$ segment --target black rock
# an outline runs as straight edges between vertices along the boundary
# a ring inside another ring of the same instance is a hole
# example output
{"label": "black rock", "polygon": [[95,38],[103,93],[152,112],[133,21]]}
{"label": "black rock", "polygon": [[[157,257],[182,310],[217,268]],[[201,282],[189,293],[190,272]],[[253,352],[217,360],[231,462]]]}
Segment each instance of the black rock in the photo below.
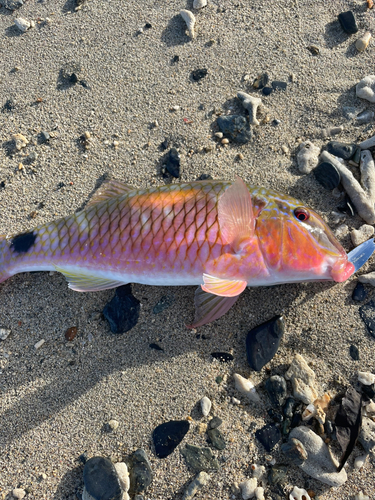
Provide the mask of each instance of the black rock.
{"label": "black rock", "polygon": [[373,385],[362,385],[361,390],[362,394],[369,400],[374,398],[375,396],[375,384],[371,384]]}
{"label": "black rock", "polygon": [[268,414],[272,419],[275,423],[282,423],[284,420],[284,416],[273,408],[270,408],[267,412]]}
{"label": "black rock", "polygon": [[277,351],[282,337],[284,333],[284,320],[282,316],[276,316],[270,320],[252,329],[247,335],[246,342],[247,359],[251,368],[256,371],[260,371],[273,357]]}
{"label": "black rock", "polygon": [[346,196],[343,202],[338,205],[337,208],[340,212],[345,213],[351,217],[355,215],[356,211],[349,197],[347,196]]}
{"label": "black rock", "polygon": [[165,151],[169,146],[169,140],[167,137],[160,145],[159,147],[160,151]]}
{"label": "black rock", "polygon": [[177,55],[176,55],[172,58],[171,63],[172,64],[174,64],[180,61],[180,57]]}
{"label": "black rock", "polygon": [[262,89],[262,93],[266,96],[270,95],[273,91],[273,88],[271,87],[265,87]]}
{"label": "black rock", "polygon": [[224,352],[214,352],[210,354],[213,358],[217,359],[221,362],[228,362],[233,360],[234,358],[232,354]]}
{"label": "black rock", "polygon": [[182,421],[170,421],[162,424],[155,428],[152,435],[155,448],[155,453],[158,458],[164,458],[170,455],[182,440],[187,433],[189,429],[190,425],[186,419]]}
{"label": "black rock", "polygon": [[50,134],[48,133],[49,132],[43,131],[38,135],[39,143],[45,143],[49,142],[50,138]]}
{"label": "black rock", "polygon": [[115,468],[111,461],[102,457],[93,457],[86,462],[83,472],[83,479],[85,488],[88,494],[96,500],[121,500],[123,495],[123,491]]}
{"label": "black rock", "polygon": [[280,430],[276,425],[272,424],[268,424],[255,432],[255,436],[258,440],[263,446],[267,452],[271,451],[281,439],[281,434]]}
{"label": "black rock", "polygon": [[4,189],[6,185],[6,183],[3,179],[1,182],[0,180],[0,189]]}
{"label": "black rock", "polygon": [[345,393],[335,417],[335,422],[337,439],[343,451],[337,471],[340,472],[354,449],[361,428],[362,416],[362,396],[354,388],[350,386]]}
{"label": "black rock", "polygon": [[287,455],[290,461],[297,465],[300,465],[307,459],[308,455],[306,450],[302,442],[295,438],[291,438],[285,443],[281,444],[281,451],[286,455]]}
{"label": "black rock", "polygon": [[149,343],[149,347],[152,349],[158,350],[160,351],[164,351],[159,345],[155,343],[151,343],[150,345]]}
{"label": "black rock", "polygon": [[147,23],[144,25],[144,29],[151,29],[152,28],[152,24],[151,23]]}
{"label": "black rock", "polygon": [[233,141],[239,143],[244,144],[250,141],[251,137],[251,132],[250,125],[248,121],[244,116],[238,115],[232,115],[228,116],[219,116],[217,119],[217,123],[220,130],[222,132]]}
{"label": "black rock", "polygon": [[222,419],[216,416],[215,415],[209,422],[208,424],[208,428],[211,429],[215,429],[219,427],[222,423]]}
{"label": "black rock", "polygon": [[359,352],[358,348],[354,345],[352,345],[354,344],[350,345],[349,352],[352,359],[356,361],[359,360]]}
{"label": "black rock", "polygon": [[272,405],[276,407],[281,406],[284,402],[287,395],[287,385],[285,379],[281,376],[275,375],[267,379],[265,383],[265,387],[269,397]]}
{"label": "black rock", "polygon": [[291,427],[291,418],[289,417],[285,417],[282,427],[282,432],[284,436],[287,436],[289,434]]}
{"label": "black rock", "polygon": [[23,5],[24,2],[21,0],[2,0],[0,3],[6,8],[13,11],[19,8]]}
{"label": "black rock", "polygon": [[194,81],[198,81],[202,79],[207,75],[208,71],[206,68],[202,68],[204,69],[198,69],[191,72],[191,76]]}
{"label": "black rock", "polygon": [[162,312],[173,304],[174,300],[173,297],[164,295],[164,297],[163,295],[155,306],[154,305],[153,312],[154,314],[158,314]]}
{"label": "black rock", "polygon": [[167,156],[165,165],[166,169],[173,177],[178,178],[180,177],[180,161],[181,157],[176,148],[171,148]]}
{"label": "black rock", "polygon": [[129,469],[130,489],[130,494],[134,495],[135,494],[140,493],[146,490],[152,481],[152,472],[151,465],[149,461],[145,451],[143,449],[139,449],[131,454],[127,461]]}
{"label": "black rock", "polygon": [[212,444],[216,449],[221,450],[225,449],[226,445],[225,441],[219,429],[215,428],[211,429],[210,428],[207,432],[209,439]]}
{"label": "black rock", "polygon": [[332,190],[337,187],[340,183],[341,177],[339,172],[336,167],[332,164],[328,162],[321,162],[313,171],[314,175],[316,179],[324,188],[328,190]]}
{"label": "black rock", "polygon": [[187,464],[197,471],[202,471],[219,470],[219,464],[217,460],[213,455],[211,449],[207,447],[200,447],[188,444],[180,451],[185,458]]}
{"label": "black rock", "polygon": [[291,420],[291,427],[294,428],[298,426],[299,426],[302,421],[302,411],[300,410],[296,410]]}
{"label": "black rock", "polygon": [[287,84],[286,82],[278,81],[273,81],[272,84],[272,88],[275,90],[286,90],[287,86]]}
{"label": "black rock", "polygon": [[337,157],[347,160],[351,159],[355,153],[358,147],[354,144],[343,143],[336,141],[330,141],[327,145],[327,151],[331,154]]}
{"label": "black rock", "polygon": [[352,295],[352,299],[359,302],[364,301],[367,297],[368,293],[364,285],[360,282],[359,281],[353,291]]}
{"label": "black rock", "polygon": [[267,85],[269,81],[269,77],[267,73],[261,73],[263,74],[259,74],[252,84],[254,88],[258,89],[262,89]]}
{"label": "black rock", "polygon": [[109,323],[111,331],[117,334],[127,332],[137,324],[139,318],[140,306],[140,301],[132,295],[131,285],[124,285],[117,288],[115,295],[111,301],[106,305],[103,311],[103,314]]}
{"label": "black rock", "polygon": [[364,305],[359,308],[359,312],[362,319],[365,324],[366,327],[369,334],[375,338],[375,304],[374,300],[371,300],[371,301]]}
{"label": "black rock", "polygon": [[212,180],[213,179],[211,175],[209,174],[201,174],[197,179],[197,181],[210,180]]}
{"label": "black rock", "polygon": [[358,27],[356,21],[356,20],[352,11],[346,11],[348,12],[343,12],[338,15],[338,18],[341,25],[344,31],[349,34],[354,34],[358,32]]}
{"label": "black rock", "polygon": [[336,440],[335,431],[335,427],[333,423],[330,420],[326,419],[324,425],[324,431],[328,438]]}
{"label": "black rock", "polygon": [[294,413],[294,409],[296,405],[296,402],[294,398],[290,396],[290,397],[287,398],[283,407],[283,412],[286,417],[292,418]]}
{"label": "black rock", "polygon": [[286,475],[288,471],[288,466],[279,464],[275,464],[271,469],[269,473],[268,478],[271,484],[275,484],[284,482]]}

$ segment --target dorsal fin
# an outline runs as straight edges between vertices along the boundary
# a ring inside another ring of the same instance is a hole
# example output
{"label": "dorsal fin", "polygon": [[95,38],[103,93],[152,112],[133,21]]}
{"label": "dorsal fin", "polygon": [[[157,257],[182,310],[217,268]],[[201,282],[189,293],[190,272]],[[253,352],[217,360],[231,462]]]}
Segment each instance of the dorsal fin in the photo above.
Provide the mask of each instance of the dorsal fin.
{"label": "dorsal fin", "polygon": [[98,191],[94,194],[86,206],[91,206],[113,197],[121,196],[135,189],[134,187],[127,184],[123,182],[116,180],[109,180],[102,184]]}

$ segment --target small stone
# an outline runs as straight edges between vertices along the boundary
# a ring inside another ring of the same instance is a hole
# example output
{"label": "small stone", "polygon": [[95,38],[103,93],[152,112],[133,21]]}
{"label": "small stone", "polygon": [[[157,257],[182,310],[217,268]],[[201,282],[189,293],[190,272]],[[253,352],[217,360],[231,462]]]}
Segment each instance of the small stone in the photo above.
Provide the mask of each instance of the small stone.
{"label": "small stone", "polygon": [[239,484],[239,488],[240,487],[243,500],[247,500],[253,498],[255,494],[255,490],[257,487],[257,480],[256,478],[252,478],[244,481]]}
{"label": "small stone", "polygon": [[2,0],[2,2],[1,2],[3,6],[4,7],[8,9],[13,11],[19,8],[23,5],[23,1],[21,0]]}
{"label": "small stone", "polygon": [[251,132],[250,125],[248,121],[244,116],[238,115],[231,115],[229,116],[219,116],[217,119],[217,123],[219,128],[223,134],[228,136],[232,140],[237,143],[244,144],[250,141],[251,137]]}
{"label": "small stone", "polygon": [[20,488],[14,488],[12,492],[13,497],[17,499],[23,499],[26,495],[26,491],[24,489]]}
{"label": "small stone", "polygon": [[182,421],[168,421],[156,427],[152,435],[155,448],[155,453],[158,458],[164,458],[170,455],[183,439],[189,430],[190,424],[186,419]]}
{"label": "small stone", "polygon": [[273,88],[271,87],[264,87],[262,90],[263,95],[267,96],[271,94],[273,92]]}
{"label": "small stone", "polygon": [[19,17],[15,19],[14,22],[18,29],[23,32],[23,33],[27,31],[31,26],[29,21],[21,17]]}
{"label": "small stone", "polygon": [[367,494],[366,496],[361,490],[360,492],[356,494],[353,498],[353,500],[370,500],[370,498]]}
{"label": "small stone", "polygon": [[262,73],[257,76],[252,85],[255,89],[262,89],[267,85],[269,81],[269,77],[267,73]]}
{"label": "small stone", "polygon": [[344,467],[339,473],[337,472],[338,462],[334,459],[332,457],[327,447],[322,438],[306,427],[300,426],[292,430],[290,434],[290,439],[294,438],[298,440],[303,444],[308,456],[299,466],[305,473],[325,484],[336,487],[341,486],[347,479],[347,475]]}
{"label": "small stone", "polygon": [[375,304],[374,300],[371,300],[371,301],[364,305],[359,308],[359,311],[361,318],[365,324],[366,327],[369,334],[375,338]]}
{"label": "small stone", "polygon": [[366,453],[373,453],[375,450],[375,423],[371,418],[364,417],[362,421],[362,427],[359,435],[358,440],[363,447]]}
{"label": "small stone", "polygon": [[373,111],[369,110],[365,110],[357,115],[356,119],[359,124],[366,124],[371,122],[375,120],[374,119],[375,114]]}
{"label": "small stone", "polygon": [[358,278],[359,282],[372,285],[373,286],[375,286],[375,272],[371,272],[373,273],[369,273],[359,276]]}
{"label": "small stone", "polygon": [[217,132],[213,135],[219,139],[222,139],[223,137],[223,133],[221,132]]}
{"label": "small stone", "polygon": [[194,81],[199,81],[208,75],[208,70],[205,68],[202,69],[198,69],[191,72],[191,76]]}
{"label": "small stone", "polygon": [[111,301],[106,305],[103,311],[103,314],[109,323],[111,331],[116,334],[127,332],[137,324],[139,318],[140,304],[139,300],[132,295],[131,285],[124,285],[117,288],[115,295]]}
{"label": "small stone", "polygon": [[166,162],[165,165],[166,169],[173,177],[178,178],[180,177],[180,170],[181,158],[179,153],[176,148],[171,148],[166,158]]}
{"label": "small stone", "polygon": [[296,354],[291,365],[285,375],[286,380],[291,380],[293,388],[293,396],[307,404],[314,402],[319,397],[315,385],[315,374],[311,368],[307,364],[303,357],[298,354]]}
{"label": "small stone", "polygon": [[316,179],[324,188],[328,190],[332,190],[340,184],[341,178],[340,174],[338,170],[332,163],[326,162],[321,162],[313,171],[314,175]]}
{"label": "small stone", "polygon": [[78,329],[76,328],[78,327],[75,326],[68,328],[65,333],[65,339],[68,341],[73,341],[77,334]]}
{"label": "small stone", "polygon": [[122,500],[123,494],[123,490],[116,469],[110,460],[102,457],[93,457],[86,462],[83,472],[84,490],[82,498],[85,499],[85,493],[89,495],[96,500]]}
{"label": "small stone", "polygon": [[10,334],[11,334],[11,330],[9,329],[4,328],[0,328],[0,340],[4,341],[4,339],[5,341]]}
{"label": "small stone", "polygon": [[204,8],[206,5],[207,7],[207,0],[194,0],[193,3],[193,8],[197,10]]}
{"label": "small stone", "polygon": [[178,111],[180,110],[180,106],[176,105],[173,106],[169,109],[172,111]]}
{"label": "small stone", "polygon": [[19,151],[27,146],[29,143],[28,139],[26,137],[19,133],[12,135],[12,144],[15,150],[18,151]]}
{"label": "small stone", "polygon": [[205,396],[201,399],[200,403],[203,416],[207,417],[210,411],[211,407],[211,400],[206,396]]}
{"label": "small stone", "polygon": [[294,438],[290,438],[287,442],[281,445],[281,451],[287,456],[290,461],[296,465],[300,465],[307,459],[308,455],[306,450],[303,444],[298,439]]}
{"label": "small stone", "polygon": [[268,424],[255,432],[255,436],[258,440],[263,446],[267,452],[271,451],[281,439],[281,434],[280,430],[276,425],[272,424]]}
{"label": "small stone", "polygon": [[216,449],[221,450],[225,449],[226,445],[225,441],[219,429],[215,428],[211,429],[210,428],[207,432],[209,439],[212,444]]}
{"label": "small stone", "polygon": [[311,500],[311,498],[305,489],[294,486],[293,490],[292,491],[289,496],[289,500]]}
{"label": "small stone", "polygon": [[129,490],[132,495],[144,492],[150,485],[152,481],[152,472],[151,465],[144,449],[139,449],[130,455],[128,462],[129,470],[130,488]]}
{"label": "small stone", "polygon": [[119,422],[117,420],[113,419],[107,423],[107,428],[111,431],[115,432],[118,428],[119,426]]}
{"label": "small stone", "polygon": [[311,52],[311,54],[315,56],[318,55],[319,55],[320,51],[319,47],[318,47],[314,45],[311,45],[306,48]]}
{"label": "small stone", "polygon": [[283,412],[286,417],[292,418],[294,413],[294,409],[296,405],[296,402],[294,398],[292,397],[288,397],[283,407]]}
{"label": "small stone", "polygon": [[323,138],[325,138],[340,134],[344,129],[345,128],[341,125],[342,126],[334,126],[327,128],[321,130],[321,134]]}
{"label": "small stone", "polygon": [[373,385],[375,382],[375,374],[373,374],[369,372],[365,372],[359,371],[358,374],[358,381],[364,385]]}
{"label": "small stone", "polygon": [[286,90],[287,86],[287,84],[286,82],[278,81],[273,81],[272,84],[272,88],[275,90]]}
{"label": "small stone", "polygon": [[307,174],[310,172],[318,165],[319,161],[320,148],[316,146],[310,141],[306,141],[301,143],[296,157],[297,159],[297,164],[299,169],[301,173]]}
{"label": "small stone", "polygon": [[200,447],[188,444],[181,451],[182,455],[184,456],[187,463],[192,468],[197,471],[219,470],[219,464],[217,460],[213,455],[211,449],[207,447]]}
{"label": "small stone", "polygon": [[265,383],[265,387],[269,397],[272,405],[276,407],[280,406],[284,403],[287,393],[287,385],[285,380],[282,376],[274,375],[267,379]]}
{"label": "small stone", "polygon": [[366,460],[368,456],[367,454],[366,454],[355,457],[354,466],[357,469],[361,469],[365,464]]}
{"label": "small stone", "polygon": [[126,463],[122,462],[119,462],[114,464],[120,483],[121,486],[123,490],[123,496],[120,500],[129,500],[129,497],[127,493],[129,490],[130,485],[128,469]]}
{"label": "small stone", "polygon": [[42,131],[39,135],[39,142],[41,143],[45,143],[49,142],[51,137],[49,133],[45,131]]}
{"label": "small stone", "polygon": [[355,144],[342,143],[337,141],[330,141],[327,145],[327,151],[333,155],[340,158],[347,160],[351,159],[358,148]]}
{"label": "small stone", "polygon": [[229,144],[229,139],[225,138],[224,137],[221,141],[221,144],[225,145]]}
{"label": "small stone", "polygon": [[265,500],[264,493],[264,488],[260,486],[259,486],[255,489],[254,493],[255,497],[256,500]]}
{"label": "small stone", "polygon": [[202,471],[196,476],[196,477],[189,485],[185,491],[182,500],[192,500],[198,491],[208,484],[210,477],[206,472]]}
{"label": "small stone", "polygon": [[194,39],[195,37],[195,27],[196,19],[194,15],[191,11],[185,9],[181,9],[183,10],[180,10],[180,14],[184,21],[185,21],[189,34],[190,38]]}
{"label": "small stone", "polygon": [[259,403],[260,401],[259,395],[257,393],[254,384],[250,379],[246,379],[240,375],[238,374],[234,374],[235,386],[238,391],[247,396],[247,397],[251,402],[255,403]]}
{"label": "small stone", "polygon": [[219,427],[222,423],[222,419],[216,416],[215,416],[210,420],[208,425],[209,429],[215,429]]}
{"label": "small stone", "polygon": [[282,316],[277,316],[250,330],[246,338],[246,343],[247,359],[250,366],[254,371],[259,371],[273,358],[277,351],[284,333],[284,320]]}
{"label": "small stone", "polygon": [[224,352],[214,352],[210,354],[212,355],[211,356],[216,359],[223,363],[233,361],[234,357],[232,354]]}
{"label": "small stone", "polygon": [[361,52],[365,51],[369,44],[370,40],[372,36],[370,32],[366,32],[356,41],[355,45],[358,51]]}
{"label": "small stone", "polygon": [[[375,102],[375,75],[368,75],[361,80],[356,86],[356,96],[365,99],[373,103]],[[366,149],[367,146],[361,147],[362,149]]]}
{"label": "small stone", "polygon": [[36,350],[40,348],[45,342],[44,338],[43,340],[42,338],[41,340],[36,343],[35,343],[34,347]]}
{"label": "small stone", "polygon": [[354,246],[357,246],[366,241],[374,235],[374,227],[370,225],[366,224],[363,224],[357,231],[356,229],[352,230],[351,235],[351,239],[353,243]]}
{"label": "small stone", "polygon": [[288,470],[289,467],[285,466],[287,465],[282,465],[278,464],[277,465],[273,465],[269,473],[268,478],[271,484],[280,484],[284,483]]}
{"label": "small stone", "polygon": [[353,345],[350,345],[349,351],[350,355],[353,360],[358,361],[360,359],[359,355],[359,351],[357,347],[356,346],[352,344]]}
{"label": "small stone", "polygon": [[339,21],[344,31],[349,34],[354,34],[358,32],[358,27],[353,12],[349,10],[350,11],[340,13],[338,16]]}
{"label": "small stone", "polygon": [[366,289],[362,283],[358,282],[356,286],[353,291],[352,295],[352,299],[359,302],[364,301],[367,297],[368,293]]}

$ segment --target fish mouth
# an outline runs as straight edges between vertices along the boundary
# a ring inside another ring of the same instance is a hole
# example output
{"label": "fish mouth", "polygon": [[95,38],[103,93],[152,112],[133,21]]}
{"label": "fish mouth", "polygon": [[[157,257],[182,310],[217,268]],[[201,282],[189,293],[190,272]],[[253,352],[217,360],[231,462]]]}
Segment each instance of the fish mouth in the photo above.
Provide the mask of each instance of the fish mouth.
{"label": "fish mouth", "polygon": [[354,265],[350,262],[347,260],[347,256],[345,256],[345,260],[341,259],[332,267],[330,274],[331,274],[331,278],[336,282],[343,282],[347,280],[356,270]]}
{"label": "fish mouth", "polygon": [[359,270],[369,259],[372,255],[375,249],[375,243],[373,239],[372,239],[365,242],[358,246],[346,255],[345,259],[341,259],[332,267],[331,274],[333,281],[341,282],[346,280],[353,274]]}

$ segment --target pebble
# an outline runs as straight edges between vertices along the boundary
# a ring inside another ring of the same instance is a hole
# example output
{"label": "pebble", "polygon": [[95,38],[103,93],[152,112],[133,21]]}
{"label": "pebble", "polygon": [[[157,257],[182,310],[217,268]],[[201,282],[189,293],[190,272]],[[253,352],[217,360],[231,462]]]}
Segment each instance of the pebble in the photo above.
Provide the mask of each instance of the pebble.
{"label": "pebble", "polygon": [[258,403],[260,402],[260,398],[256,391],[254,384],[250,379],[246,379],[240,375],[238,374],[234,374],[235,386],[236,389],[247,397],[250,401],[254,403]]}
{"label": "pebble", "polygon": [[213,455],[211,449],[207,447],[200,447],[188,444],[181,451],[182,455],[184,456],[187,463],[192,468],[197,471],[202,471],[217,470],[220,468],[217,459]]}
{"label": "pebble", "polygon": [[130,483],[128,469],[127,464],[123,462],[119,462],[114,464],[121,486],[123,490],[123,495],[121,499],[122,500],[129,500],[129,496],[127,492],[128,492],[130,487]]}
{"label": "pebble", "polygon": [[185,491],[182,500],[191,500],[195,496],[198,491],[208,484],[210,477],[205,471],[201,471],[196,477],[189,485]]}
{"label": "pebble", "polygon": [[149,487],[152,481],[152,472],[151,465],[147,456],[146,451],[140,448],[131,454],[128,460],[129,471],[130,487],[130,492],[132,495],[143,492]]}
{"label": "pebble", "polygon": [[328,190],[332,190],[337,187],[340,183],[341,179],[340,173],[336,167],[332,163],[326,162],[321,162],[313,171],[314,175],[316,179],[324,188]]}
{"label": "pebble", "polygon": [[333,155],[340,158],[347,160],[351,159],[358,148],[355,144],[342,143],[337,141],[330,141],[327,145],[327,151]]}
{"label": "pebble", "polygon": [[73,341],[75,338],[77,334],[78,328],[74,326],[69,328],[68,328],[65,333],[65,339],[68,341]]}
{"label": "pebble", "polygon": [[371,418],[363,417],[362,423],[362,427],[359,435],[358,440],[363,447],[366,453],[373,453],[375,448],[375,423]]}
{"label": "pebble", "polygon": [[289,440],[281,445],[281,451],[287,456],[290,461],[296,465],[302,464],[308,457],[307,451],[301,441],[295,438],[289,438]]}
{"label": "pebble", "polygon": [[276,425],[272,424],[268,424],[255,432],[255,436],[258,440],[263,446],[267,452],[271,451],[281,439],[281,434],[280,430]]}
{"label": "pebble", "polygon": [[374,119],[375,114],[373,111],[369,110],[365,110],[357,115],[356,119],[359,124],[366,124],[372,122]]}
{"label": "pebble", "polygon": [[275,465],[273,465],[269,473],[268,478],[271,484],[274,484],[283,483],[286,477],[289,467],[285,465],[279,464]]}
{"label": "pebble", "polygon": [[104,306],[103,314],[109,323],[110,328],[113,333],[118,334],[126,332],[133,328],[138,323],[140,308],[140,301],[132,295],[131,285],[128,284],[118,287],[112,300]]}
{"label": "pebble", "polygon": [[342,469],[339,474],[337,471],[338,462],[334,459],[333,459],[327,446],[322,439],[309,428],[301,426],[292,430],[290,434],[290,438],[294,438],[300,441],[306,450],[308,456],[299,466],[305,473],[325,484],[336,487],[341,486],[347,479],[347,475],[345,469]]}
{"label": "pebble", "polygon": [[361,283],[369,284],[373,286],[375,286],[375,272],[371,272],[373,273],[369,273],[359,276],[358,279]]}
{"label": "pebble", "polygon": [[189,430],[190,424],[186,419],[182,421],[168,421],[156,427],[152,435],[155,448],[155,453],[158,458],[164,458],[170,455],[183,439]]}
{"label": "pebble", "polygon": [[278,81],[272,81],[272,88],[275,90],[286,90],[287,86],[287,84],[286,82]]}
{"label": "pebble", "polygon": [[371,401],[370,403],[365,406],[364,412],[365,416],[370,417],[374,417],[375,415],[375,401]]}
{"label": "pebble", "polygon": [[259,74],[253,82],[252,86],[256,89],[262,89],[267,85],[269,81],[269,77],[267,73],[261,73],[263,74]]}
{"label": "pebble", "polygon": [[296,157],[297,161],[298,168],[301,173],[308,174],[318,165],[319,161],[320,148],[316,146],[310,141],[306,141],[301,143]]}
{"label": "pebble", "polygon": [[224,363],[228,362],[233,361],[234,357],[231,353],[221,352],[215,352],[211,353],[211,356],[221,362]]}
{"label": "pebble", "polygon": [[193,8],[197,10],[204,8],[206,5],[207,7],[207,0],[194,0],[193,3]]}
{"label": "pebble", "polygon": [[327,128],[321,130],[321,134],[323,138],[329,137],[340,134],[344,129],[345,128],[341,125],[342,126],[335,126]]}
{"label": "pebble", "polygon": [[219,116],[217,119],[217,123],[220,130],[223,134],[228,136],[232,140],[237,143],[244,144],[250,141],[251,137],[251,132],[250,125],[248,121],[244,116],[238,115],[231,115],[229,116]]}
{"label": "pebble", "polygon": [[286,380],[291,380],[293,388],[293,395],[296,399],[300,400],[306,404],[313,402],[317,399],[318,393],[315,384],[315,374],[311,368],[307,364],[303,357],[299,354],[296,354],[285,376]]}
{"label": "pebble", "polygon": [[364,385],[371,385],[375,383],[375,374],[373,374],[369,372],[365,372],[359,371],[358,374],[358,381]]}
{"label": "pebble", "polygon": [[257,500],[263,500],[265,499],[264,494],[264,488],[260,486],[259,486],[254,490],[255,498]]}
{"label": "pebble", "polygon": [[292,418],[294,413],[294,409],[296,405],[296,402],[294,398],[292,397],[288,397],[283,407],[283,412],[286,417]]}
{"label": "pebble", "polygon": [[214,134],[216,138],[221,139],[223,138],[223,133],[221,132],[217,132]]}
{"label": "pebble", "polygon": [[215,429],[219,427],[222,423],[222,419],[216,416],[215,416],[210,420],[208,425],[209,429]]}
{"label": "pebble", "polygon": [[2,0],[2,6],[6,8],[13,11],[19,8],[23,5],[23,1],[21,0]]}
{"label": "pebble", "polygon": [[370,497],[366,495],[361,491],[355,495],[353,499],[354,500],[370,500]]}
{"label": "pebble", "polygon": [[363,455],[357,456],[354,461],[354,467],[357,469],[361,469],[365,464],[366,460],[368,456],[369,455],[365,454]]}
{"label": "pebble", "polygon": [[289,496],[289,500],[311,500],[311,498],[305,489],[294,486],[293,490],[292,491]]}
{"label": "pebble", "polygon": [[[368,75],[361,80],[356,86],[356,96],[365,99],[373,103],[375,102],[375,75]],[[363,150],[370,146],[365,146],[363,147],[361,143],[360,145]]]}
{"label": "pebble", "polygon": [[115,431],[117,430],[119,426],[119,422],[117,420],[113,419],[111,419],[107,424],[107,429],[114,432]]}
{"label": "pebble", "polygon": [[179,178],[180,176],[181,157],[179,153],[176,148],[171,148],[167,155],[166,156],[165,167],[169,174],[176,178]]}
{"label": "pebble", "polygon": [[356,41],[355,45],[358,51],[361,52],[365,51],[369,44],[370,40],[372,36],[370,32],[366,32]]}
{"label": "pebble", "polygon": [[12,135],[12,142],[13,148],[17,151],[19,151],[27,146],[29,143],[28,139],[26,137],[19,133],[17,133]]}
{"label": "pebble", "polygon": [[226,447],[226,443],[219,429],[215,428],[210,428],[207,432],[209,439],[211,443],[216,449],[221,450],[225,449]]}
{"label": "pebble", "polygon": [[195,37],[195,29],[196,19],[194,15],[191,11],[185,9],[181,9],[183,10],[180,10],[180,14],[184,21],[185,21],[189,34],[190,38],[194,39]]}
{"label": "pebble", "polygon": [[239,486],[240,487],[243,500],[247,500],[253,498],[255,495],[255,490],[257,487],[257,479],[255,478],[250,478],[240,483]]}
{"label": "pebble", "polygon": [[273,92],[273,88],[271,87],[264,87],[262,90],[263,95],[267,96],[271,94]]}
{"label": "pebble", "polygon": [[338,18],[341,25],[344,31],[349,34],[354,34],[358,32],[358,27],[353,12],[349,10],[350,11],[343,12],[338,15]]}
{"label": "pebble", "polygon": [[276,407],[281,406],[284,402],[286,398],[287,394],[287,385],[284,377],[278,375],[274,375],[267,379],[265,383],[265,387],[269,397],[272,405]]}
{"label": "pebble", "polygon": [[19,18],[14,19],[14,22],[17,27],[20,31],[24,33],[29,29],[30,29],[31,25],[29,21],[21,17],[17,17]]}
{"label": "pebble", "polygon": [[247,359],[250,366],[254,371],[259,371],[273,358],[277,351],[281,341],[285,328],[283,316],[277,316],[273,318],[249,331],[246,338],[246,343]]}
{"label": "pebble", "polygon": [[23,499],[26,495],[26,491],[24,489],[20,488],[14,488],[12,492],[13,497],[17,499]]}
{"label": "pebble", "polygon": [[11,330],[9,329],[4,328],[0,328],[0,340],[4,341],[4,339],[5,341],[10,334],[11,334]]}
{"label": "pebble", "polygon": [[45,342],[45,341],[46,340],[42,339],[40,340],[36,343],[35,343],[34,347],[36,350],[40,348]]}
{"label": "pebble", "polygon": [[249,115],[249,120],[250,124],[255,125],[259,125],[259,122],[256,117],[258,107],[262,104],[262,102],[260,98],[256,97],[254,97],[244,92],[239,92],[238,91],[237,96],[241,101],[244,108],[248,111]]}
{"label": "pebble", "polygon": [[211,400],[206,396],[205,396],[200,400],[201,409],[203,416],[207,417],[211,409],[211,404],[212,406]]}
{"label": "pebble", "polygon": [[84,491],[82,496],[83,500],[89,499],[100,500],[122,500],[124,491],[120,482],[118,474],[115,467],[110,460],[102,457],[93,457],[86,462],[83,472]]}
{"label": "pebble", "polygon": [[[364,305],[359,308],[359,311],[361,318],[365,324],[366,327],[369,334],[375,338],[375,303],[372,299],[371,301]],[[359,277],[359,281],[361,281],[361,277]],[[375,282],[375,275],[374,277],[374,284]],[[368,275],[362,275],[366,277]],[[363,282],[367,282],[366,280]]]}
{"label": "pebble", "polygon": [[357,230],[355,229],[351,231],[351,239],[354,246],[357,246],[366,241],[374,235],[374,227],[370,225],[366,224],[364,224]]}
{"label": "pebble", "polygon": [[359,352],[358,348],[354,345],[350,345],[349,351],[350,355],[353,360],[358,361],[360,359]]}
{"label": "pebble", "polygon": [[192,76],[193,81],[199,81],[208,75],[208,71],[206,68],[202,68],[202,69],[193,70],[191,73],[191,78]]}

